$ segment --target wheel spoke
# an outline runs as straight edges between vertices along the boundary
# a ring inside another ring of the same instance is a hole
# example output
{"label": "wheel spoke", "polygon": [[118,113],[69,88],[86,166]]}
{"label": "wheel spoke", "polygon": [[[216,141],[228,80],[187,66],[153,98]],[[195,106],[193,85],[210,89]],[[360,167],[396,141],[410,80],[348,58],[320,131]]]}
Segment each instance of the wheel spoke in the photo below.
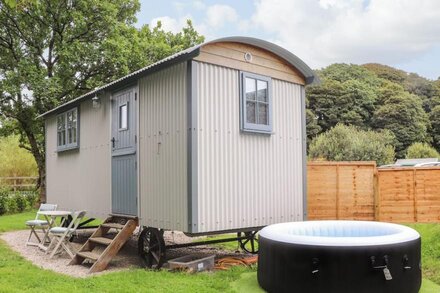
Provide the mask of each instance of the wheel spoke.
{"label": "wheel spoke", "polygon": [[153,256],[157,263],[161,262],[160,261],[160,257],[153,251],[150,251],[152,256]]}

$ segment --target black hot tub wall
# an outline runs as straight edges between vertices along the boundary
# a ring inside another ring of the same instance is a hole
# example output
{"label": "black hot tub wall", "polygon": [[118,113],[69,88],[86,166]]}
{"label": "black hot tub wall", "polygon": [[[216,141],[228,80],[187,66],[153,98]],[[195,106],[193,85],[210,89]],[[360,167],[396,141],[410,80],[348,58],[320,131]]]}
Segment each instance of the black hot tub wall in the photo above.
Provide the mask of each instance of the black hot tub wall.
{"label": "black hot tub wall", "polygon": [[[420,238],[411,241],[388,245],[335,247],[329,246],[301,245],[274,241],[260,236],[259,245],[258,279],[260,286],[269,292],[280,292],[347,293],[380,293],[384,292],[395,293],[417,293],[421,285],[421,242]],[[386,280],[384,266],[389,269],[392,279]]]}

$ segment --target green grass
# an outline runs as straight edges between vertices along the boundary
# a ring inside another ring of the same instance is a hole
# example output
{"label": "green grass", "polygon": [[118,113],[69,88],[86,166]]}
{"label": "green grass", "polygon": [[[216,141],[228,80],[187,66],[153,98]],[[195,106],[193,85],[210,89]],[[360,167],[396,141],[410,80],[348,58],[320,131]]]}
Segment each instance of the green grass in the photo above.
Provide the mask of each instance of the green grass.
{"label": "green grass", "polygon": [[26,229],[25,222],[28,220],[34,219],[36,215],[36,211],[35,210],[33,211],[29,211],[22,213],[17,214],[7,215],[0,216],[0,232],[4,232],[16,230],[21,230]]}
{"label": "green grass", "polygon": [[[200,273],[196,274],[174,273],[163,271],[158,272],[141,269],[130,269],[126,271],[112,273],[86,278],[74,278],[38,268],[10,249],[5,242],[0,241],[0,292],[41,292],[45,291],[88,292],[178,292],[261,292],[256,277],[256,268],[237,267],[227,271],[221,271],[213,273]],[[421,293],[429,293],[440,292],[440,242],[440,224],[415,224],[410,226],[418,230],[422,237],[422,257],[424,278]],[[35,217],[35,211],[20,214],[0,216],[0,232],[24,229],[24,222]],[[238,248],[236,242],[222,243],[221,247],[234,251]],[[232,235],[223,235],[222,237],[229,237]]]}
{"label": "green grass", "polygon": [[233,292],[229,284],[240,278],[241,273],[252,271],[250,269],[238,267],[228,271],[212,273],[201,273],[197,274],[175,273],[164,271],[155,272],[142,269],[133,269],[122,272],[111,273],[83,279],[74,278],[41,269],[31,264],[16,253],[11,251],[4,242],[0,242],[0,292],[50,292],[59,291],[74,292],[123,292]]}
{"label": "green grass", "polygon": [[412,224],[407,226],[409,226],[417,230],[421,234],[422,240],[422,264],[424,277],[429,279],[435,283],[440,284],[440,224]]}
{"label": "green grass", "polygon": [[[37,210],[33,210],[17,214],[7,215],[0,216],[0,233],[5,232],[17,230],[22,230],[27,229],[24,223],[28,220],[34,219],[36,215]],[[96,226],[103,222],[99,219],[95,219],[95,220],[87,224],[86,226]],[[84,218],[85,221],[88,218]],[[39,218],[43,219],[43,217]]]}

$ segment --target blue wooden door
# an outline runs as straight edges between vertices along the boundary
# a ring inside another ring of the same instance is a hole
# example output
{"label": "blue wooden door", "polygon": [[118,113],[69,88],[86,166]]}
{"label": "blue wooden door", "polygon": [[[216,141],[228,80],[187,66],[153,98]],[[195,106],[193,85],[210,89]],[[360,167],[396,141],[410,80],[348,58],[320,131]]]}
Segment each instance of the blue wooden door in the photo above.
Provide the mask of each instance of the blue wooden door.
{"label": "blue wooden door", "polygon": [[137,161],[136,153],[137,149],[136,128],[136,102],[137,94],[134,88],[129,88],[112,94],[112,136],[111,140],[112,154],[112,212],[116,214],[137,215]]}

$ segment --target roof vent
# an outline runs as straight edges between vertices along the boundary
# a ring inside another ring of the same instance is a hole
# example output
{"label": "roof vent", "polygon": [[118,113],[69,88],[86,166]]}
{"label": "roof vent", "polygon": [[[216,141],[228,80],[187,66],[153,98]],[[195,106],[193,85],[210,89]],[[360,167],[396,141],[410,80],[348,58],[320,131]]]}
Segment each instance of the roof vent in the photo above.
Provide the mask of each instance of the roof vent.
{"label": "roof vent", "polygon": [[252,62],[253,57],[251,53],[250,52],[246,52],[244,55],[244,58],[246,62]]}

